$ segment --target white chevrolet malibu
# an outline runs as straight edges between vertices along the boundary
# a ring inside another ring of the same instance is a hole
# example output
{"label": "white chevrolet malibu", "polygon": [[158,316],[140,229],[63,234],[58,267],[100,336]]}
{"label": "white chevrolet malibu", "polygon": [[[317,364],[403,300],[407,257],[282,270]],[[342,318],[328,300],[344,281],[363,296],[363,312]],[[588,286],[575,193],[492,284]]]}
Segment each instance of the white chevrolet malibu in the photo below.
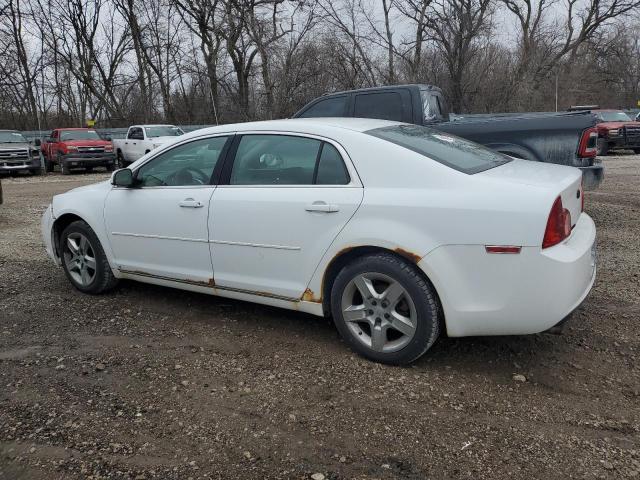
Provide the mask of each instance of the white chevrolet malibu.
{"label": "white chevrolet malibu", "polygon": [[468,141],[424,127],[372,119],[299,119],[227,125],[195,131],[142,157],[128,168],[116,171],[110,181],[82,187],[54,197],[41,222],[47,251],[77,289],[91,295],[109,290],[124,278],[298,310],[321,316],[330,314],[343,338],[354,350],[373,360],[395,364],[412,362],[428,350],[441,333],[450,336],[530,334],[547,330],[562,322],[586,297],[595,279],[595,225],[584,211],[580,171],[575,168],[513,159]]}

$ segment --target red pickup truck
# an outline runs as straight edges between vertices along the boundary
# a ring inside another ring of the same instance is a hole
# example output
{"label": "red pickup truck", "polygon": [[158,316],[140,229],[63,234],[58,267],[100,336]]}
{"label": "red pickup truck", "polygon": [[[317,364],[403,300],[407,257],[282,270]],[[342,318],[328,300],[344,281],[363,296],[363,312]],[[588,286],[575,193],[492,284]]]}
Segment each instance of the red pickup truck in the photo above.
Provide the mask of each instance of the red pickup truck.
{"label": "red pickup truck", "polygon": [[596,117],[598,122],[596,126],[598,133],[598,155],[605,155],[610,151],[618,149],[632,150],[636,153],[640,153],[640,122],[634,121],[624,112],[620,110],[593,109],[592,112]]}
{"label": "red pickup truck", "polygon": [[51,136],[42,143],[41,148],[45,162],[45,168],[47,172],[52,172],[57,163],[63,176],[69,174],[71,169],[83,168],[90,172],[94,167],[105,167],[107,171],[114,171],[116,158],[111,141],[102,139],[95,130],[84,128],[63,128],[53,130]]}

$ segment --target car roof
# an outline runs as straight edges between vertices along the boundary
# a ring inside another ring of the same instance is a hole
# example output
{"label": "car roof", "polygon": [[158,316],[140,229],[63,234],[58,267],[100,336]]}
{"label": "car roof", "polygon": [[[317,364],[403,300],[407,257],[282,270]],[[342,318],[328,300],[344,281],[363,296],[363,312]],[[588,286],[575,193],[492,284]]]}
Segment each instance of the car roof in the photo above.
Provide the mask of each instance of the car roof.
{"label": "car roof", "polygon": [[132,125],[128,128],[137,127],[166,127],[164,126],[172,127],[176,127],[176,125],[170,124],[135,124],[137,125]]}
{"label": "car roof", "polygon": [[340,131],[344,132],[349,131],[362,132],[377,128],[394,125],[400,125],[402,122],[375,119],[359,118],[333,117],[319,117],[317,118],[303,118],[250,122],[231,124],[227,124],[214,127],[209,127],[196,130],[187,134],[189,136],[200,136],[204,134],[228,132],[259,131],[280,131],[296,133],[317,134],[321,134],[320,130],[327,132],[332,130],[336,132]]}
{"label": "car roof", "polygon": [[0,129],[0,132],[8,132],[17,133],[21,133],[21,132],[17,130],[5,129]]}
{"label": "car roof", "polygon": [[93,127],[80,127],[78,128],[73,127],[69,128],[57,128],[53,130],[64,131],[69,131],[88,130],[95,130],[95,128]]}
{"label": "car roof", "polygon": [[594,112],[610,112],[623,113],[627,113],[622,110],[618,109],[595,109],[591,111]]}

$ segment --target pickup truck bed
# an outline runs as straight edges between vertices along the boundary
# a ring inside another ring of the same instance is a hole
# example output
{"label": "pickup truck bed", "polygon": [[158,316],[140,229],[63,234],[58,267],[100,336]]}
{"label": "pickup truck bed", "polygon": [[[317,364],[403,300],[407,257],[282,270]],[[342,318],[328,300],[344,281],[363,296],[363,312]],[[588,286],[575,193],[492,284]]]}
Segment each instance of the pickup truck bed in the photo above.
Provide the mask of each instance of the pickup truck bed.
{"label": "pickup truck bed", "polygon": [[355,117],[387,119],[427,126],[471,140],[508,155],[529,160],[574,166],[582,169],[585,188],[595,188],[602,180],[605,168],[595,160],[597,135],[595,128],[596,118],[588,112],[537,113],[527,114],[499,114],[483,116],[457,117],[455,121],[451,121],[442,92],[439,88],[427,85],[399,85],[347,91],[328,94],[311,101],[295,114],[293,118],[318,117]]}

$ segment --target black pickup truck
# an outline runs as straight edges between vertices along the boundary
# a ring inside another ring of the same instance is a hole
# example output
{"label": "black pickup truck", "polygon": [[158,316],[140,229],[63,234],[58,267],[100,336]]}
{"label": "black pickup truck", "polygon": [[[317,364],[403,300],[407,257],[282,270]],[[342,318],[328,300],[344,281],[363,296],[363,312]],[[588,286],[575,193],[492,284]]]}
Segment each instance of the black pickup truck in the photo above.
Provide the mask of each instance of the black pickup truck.
{"label": "black pickup truck", "polygon": [[487,146],[495,150],[511,156],[529,160],[574,166],[582,169],[585,188],[596,188],[603,179],[604,171],[602,164],[596,162],[598,132],[595,128],[596,118],[589,112],[534,113],[528,114],[499,114],[488,116],[458,117],[451,122],[446,102],[441,90],[434,86],[417,84],[369,88],[326,94],[308,103],[292,117],[297,118],[326,117],[352,117],[384,119],[429,126]]}

